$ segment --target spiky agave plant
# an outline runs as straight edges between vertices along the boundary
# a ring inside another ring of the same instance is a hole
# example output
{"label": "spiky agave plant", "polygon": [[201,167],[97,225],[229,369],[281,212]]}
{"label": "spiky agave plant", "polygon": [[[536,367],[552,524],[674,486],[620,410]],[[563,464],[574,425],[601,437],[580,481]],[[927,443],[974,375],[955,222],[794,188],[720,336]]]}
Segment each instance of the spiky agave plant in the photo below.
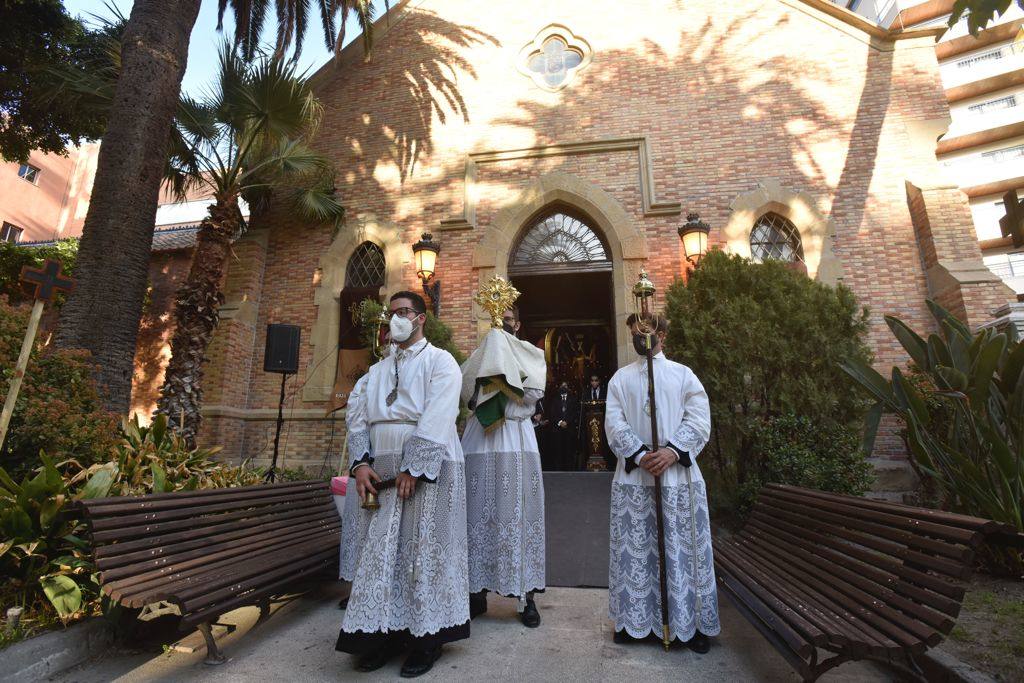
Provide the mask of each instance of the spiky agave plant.
{"label": "spiky agave plant", "polygon": [[[913,382],[899,367],[893,367],[888,380],[864,362],[846,362],[841,366],[877,401],[868,418],[865,446],[870,452],[882,412],[894,413],[905,424],[907,444],[918,470],[938,483],[949,506],[959,512],[991,519],[1024,533],[1024,344],[990,328],[974,332],[936,302],[927,302],[942,331],[924,339],[899,319],[886,315],[886,322],[917,368],[929,378],[927,385]],[[1020,571],[1021,551],[991,547],[986,553],[992,569]]]}

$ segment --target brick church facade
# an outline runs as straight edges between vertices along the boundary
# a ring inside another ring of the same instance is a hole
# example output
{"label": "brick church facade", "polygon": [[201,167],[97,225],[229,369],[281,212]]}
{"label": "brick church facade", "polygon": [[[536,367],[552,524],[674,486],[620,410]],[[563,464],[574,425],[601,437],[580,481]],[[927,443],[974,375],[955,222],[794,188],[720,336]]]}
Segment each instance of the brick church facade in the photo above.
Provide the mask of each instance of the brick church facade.
{"label": "brick church facade", "polygon": [[[261,371],[267,323],[290,323],[302,326],[300,372],[288,382],[283,456],[288,466],[338,462],[344,427],[343,412],[325,418],[339,374],[339,339],[347,317],[345,293],[367,253],[378,259],[379,293],[422,289],[412,261],[412,245],[427,231],[440,243],[441,314],[462,350],[470,351],[487,322],[470,297],[493,273],[510,276],[524,292],[525,309],[545,309],[552,320],[604,329],[608,371],[631,356],[622,323],[629,311],[626,289],[644,266],[661,288],[682,275],[686,264],[677,230],[693,211],[712,227],[708,245],[751,256],[754,227],[772,220],[814,279],[847,284],[873,313],[870,340],[880,367],[906,361],[881,316],[894,313],[921,331],[933,327],[924,300],[931,296],[976,326],[991,320],[993,310],[1015,297],[982,263],[965,195],[942,178],[934,151],[950,117],[935,62],[936,29],[893,32],[822,0],[643,2],[502,2],[407,0],[378,22],[372,59],[364,62],[358,40],[314,77],[325,115],[313,144],[332,158],[348,218],[339,230],[301,223],[281,212],[260,216],[235,244],[222,314],[205,377],[203,442],[223,446],[225,459],[269,457],[281,378]],[[520,248],[532,228],[548,219],[577,224],[586,266],[573,270],[560,256],[543,263],[538,250]],[[879,458],[899,458],[900,444],[893,438],[879,442]],[[550,300],[571,302],[571,310],[555,310]]]}

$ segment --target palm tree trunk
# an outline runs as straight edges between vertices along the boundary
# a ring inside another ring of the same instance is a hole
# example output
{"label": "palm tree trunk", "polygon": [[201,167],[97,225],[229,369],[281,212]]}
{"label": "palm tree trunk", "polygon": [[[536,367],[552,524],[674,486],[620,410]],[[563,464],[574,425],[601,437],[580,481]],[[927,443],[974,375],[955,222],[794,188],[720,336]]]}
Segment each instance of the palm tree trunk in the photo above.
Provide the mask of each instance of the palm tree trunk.
{"label": "palm tree trunk", "polygon": [[154,221],[172,121],[185,68],[190,34],[198,14],[200,0],[135,0],[122,40],[122,69],[99,154],[96,176],[77,259],[77,287],[63,308],[56,344],[63,348],[80,348],[90,351],[97,368],[100,395],[106,408],[125,415],[129,408],[137,334],[147,285]]}
{"label": "palm tree trunk", "polygon": [[237,204],[237,193],[216,196],[216,203],[209,208],[210,215],[203,221],[198,234],[189,274],[178,292],[175,310],[175,326],[171,343],[171,358],[166,370],[157,412],[168,415],[170,425],[186,440],[190,447],[194,447],[201,420],[202,389],[201,384],[206,353],[219,319],[219,307],[224,301],[223,287],[226,277],[231,241],[240,226],[240,214]]}

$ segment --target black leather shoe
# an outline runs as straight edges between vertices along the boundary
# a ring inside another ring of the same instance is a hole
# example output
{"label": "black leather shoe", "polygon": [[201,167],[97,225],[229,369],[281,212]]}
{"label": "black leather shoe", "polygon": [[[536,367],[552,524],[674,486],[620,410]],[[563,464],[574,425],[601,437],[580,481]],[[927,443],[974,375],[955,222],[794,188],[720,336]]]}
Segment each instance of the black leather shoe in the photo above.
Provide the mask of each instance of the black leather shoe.
{"label": "black leather shoe", "polygon": [[394,649],[389,647],[385,647],[357,658],[354,668],[358,671],[363,672],[371,672],[379,669],[384,666],[393,658],[396,653]]}
{"label": "black leather shoe", "polygon": [[482,614],[487,612],[487,604],[486,591],[479,591],[481,592],[469,594],[469,605],[470,619],[473,619]]}
{"label": "black leather shoe", "polygon": [[710,649],[710,641],[709,637],[697,630],[694,635],[686,644],[689,649],[699,654],[706,654]]}
{"label": "black leather shoe", "polygon": [[403,665],[400,672],[400,676],[404,678],[412,678],[420,676],[430,671],[435,662],[441,657],[441,647],[439,646],[430,650],[414,649],[409,655]]}
{"label": "black leather shoe", "polygon": [[540,616],[533,599],[528,598],[524,609],[520,616],[523,625],[529,628],[535,628],[539,626],[541,622]]}

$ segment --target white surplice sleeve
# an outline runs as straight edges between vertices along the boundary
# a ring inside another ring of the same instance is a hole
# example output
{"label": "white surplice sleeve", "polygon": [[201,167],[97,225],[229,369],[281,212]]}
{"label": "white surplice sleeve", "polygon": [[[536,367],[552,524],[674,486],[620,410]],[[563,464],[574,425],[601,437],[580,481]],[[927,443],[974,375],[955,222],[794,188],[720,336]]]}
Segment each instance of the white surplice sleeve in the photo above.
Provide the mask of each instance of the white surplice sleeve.
{"label": "white surplice sleeve", "polygon": [[692,371],[686,368],[686,377],[682,385],[680,402],[683,407],[683,413],[680,423],[676,427],[667,445],[675,451],[684,467],[691,465],[710,439],[711,420],[709,400],[704,388]]}
{"label": "white surplice sleeve", "polygon": [[372,463],[371,448],[367,413],[366,394],[369,373],[365,373],[356,383],[350,394],[346,410],[347,447],[349,458],[351,475],[351,467],[362,462]]}
{"label": "white surplice sleeve", "polygon": [[636,467],[636,456],[643,454],[646,449],[644,442],[628,423],[623,407],[629,399],[622,385],[621,377],[617,373],[609,383],[606,402],[605,427],[609,447],[616,456],[624,461],[624,468],[627,473]]}
{"label": "white surplice sleeve", "polygon": [[441,464],[447,454],[448,443],[459,413],[459,403],[463,376],[458,365],[449,352],[436,353],[429,370],[430,374],[424,409],[418,420],[415,432],[405,443],[400,470],[429,481],[435,481],[440,471]]}

